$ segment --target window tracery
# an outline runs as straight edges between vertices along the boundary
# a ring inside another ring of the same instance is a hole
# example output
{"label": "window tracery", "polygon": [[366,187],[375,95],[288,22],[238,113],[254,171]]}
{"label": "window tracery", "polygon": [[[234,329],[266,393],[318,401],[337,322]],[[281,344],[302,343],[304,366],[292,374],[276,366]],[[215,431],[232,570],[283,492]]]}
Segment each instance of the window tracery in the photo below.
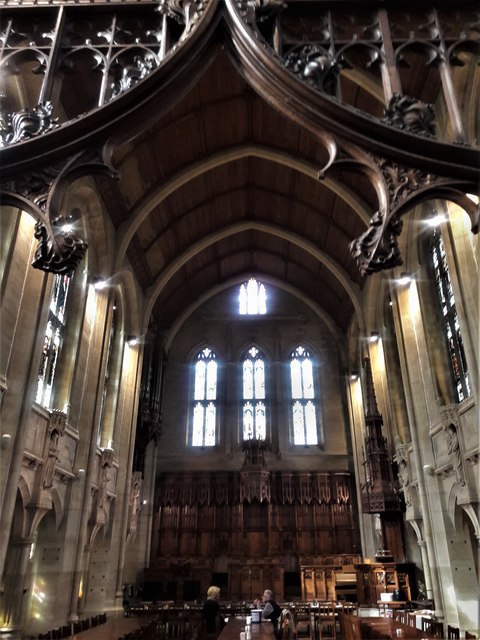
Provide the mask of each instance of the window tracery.
{"label": "window tracery", "polygon": [[266,308],[266,293],[265,286],[254,278],[250,278],[249,282],[241,284],[239,295],[239,315],[265,315],[267,311]]}
{"label": "window tracery", "polygon": [[216,355],[210,348],[206,347],[197,355],[195,366],[194,397],[192,425],[192,446],[197,447],[214,446],[216,442],[217,391],[217,368]]}
{"label": "window tracery", "polygon": [[42,353],[37,382],[36,402],[47,408],[50,407],[56,368],[58,357],[65,331],[65,312],[68,292],[72,276],[55,274],[53,288],[49,306],[48,320],[43,343]]}
{"label": "window tracery", "polygon": [[301,344],[292,353],[290,357],[291,401],[293,428],[293,441],[295,445],[318,445],[317,419],[316,412],[316,402],[313,375],[313,367],[310,354]]}
{"label": "window tracery", "polygon": [[443,237],[437,226],[433,231],[431,242],[431,256],[434,272],[442,329],[447,345],[456,398],[459,403],[471,395],[471,391],[461,331],[457,313],[454,295]]}
{"label": "window tracery", "polygon": [[242,414],[243,440],[249,440],[253,439],[266,440],[266,424],[265,363],[264,358],[260,351],[255,347],[251,347],[245,356],[243,362],[243,399]]}

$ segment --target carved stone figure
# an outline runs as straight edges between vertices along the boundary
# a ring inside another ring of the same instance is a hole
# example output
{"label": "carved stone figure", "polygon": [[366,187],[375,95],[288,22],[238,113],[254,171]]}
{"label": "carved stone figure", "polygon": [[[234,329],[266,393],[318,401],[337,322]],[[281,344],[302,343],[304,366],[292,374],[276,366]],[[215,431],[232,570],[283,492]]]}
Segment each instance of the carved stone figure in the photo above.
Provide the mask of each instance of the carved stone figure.
{"label": "carved stone figure", "polygon": [[141,472],[134,472],[132,476],[132,486],[130,498],[130,522],[136,521],[137,515],[140,510],[140,496],[142,484],[142,476]]}
{"label": "carved stone figure", "polygon": [[446,431],[448,447],[448,451],[452,464],[456,478],[456,482],[463,486],[465,485],[462,456],[456,427],[452,424],[447,426]]}
{"label": "carved stone figure", "polygon": [[59,459],[58,452],[58,443],[60,434],[55,428],[50,435],[50,439],[48,447],[48,453],[47,458],[45,464],[45,470],[43,484],[43,489],[51,488],[53,484],[54,475],[56,463]]}
{"label": "carved stone figure", "polygon": [[410,494],[410,478],[408,466],[405,460],[402,459],[399,464],[399,468],[398,473],[399,477],[402,487],[407,508],[413,505],[412,504]]}

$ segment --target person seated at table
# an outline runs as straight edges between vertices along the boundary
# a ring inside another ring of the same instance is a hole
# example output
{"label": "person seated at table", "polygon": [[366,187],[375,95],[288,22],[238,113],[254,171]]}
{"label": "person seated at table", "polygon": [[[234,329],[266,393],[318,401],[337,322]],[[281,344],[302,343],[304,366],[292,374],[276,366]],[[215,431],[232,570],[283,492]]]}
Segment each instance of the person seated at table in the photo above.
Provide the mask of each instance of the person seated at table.
{"label": "person seated at table", "polygon": [[220,597],[220,588],[216,586],[210,586],[207,592],[207,598],[203,605],[202,614],[206,629],[207,634],[218,635],[225,625],[225,621],[220,611],[219,599]]}
{"label": "person seated at table", "polygon": [[263,608],[262,615],[262,620],[272,622],[276,631],[277,627],[277,623],[282,611],[281,607],[278,605],[274,599],[273,592],[267,589],[263,592],[262,601],[257,598],[254,602],[256,608]]}

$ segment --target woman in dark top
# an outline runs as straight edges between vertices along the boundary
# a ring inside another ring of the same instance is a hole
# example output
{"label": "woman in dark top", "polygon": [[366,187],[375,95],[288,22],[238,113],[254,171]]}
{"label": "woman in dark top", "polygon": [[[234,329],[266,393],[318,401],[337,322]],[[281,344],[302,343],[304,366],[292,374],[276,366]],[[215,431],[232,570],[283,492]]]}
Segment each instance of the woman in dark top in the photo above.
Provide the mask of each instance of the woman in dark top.
{"label": "woman in dark top", "polygon": [[206,630],[208,634],[217,634],[222,630],[225,625],[225,621],[221,615],[219,602],[220,594],[220,588],[214,586],[210,586],[207,592],[207,598],[203,605],[203,618],[205,622]]}

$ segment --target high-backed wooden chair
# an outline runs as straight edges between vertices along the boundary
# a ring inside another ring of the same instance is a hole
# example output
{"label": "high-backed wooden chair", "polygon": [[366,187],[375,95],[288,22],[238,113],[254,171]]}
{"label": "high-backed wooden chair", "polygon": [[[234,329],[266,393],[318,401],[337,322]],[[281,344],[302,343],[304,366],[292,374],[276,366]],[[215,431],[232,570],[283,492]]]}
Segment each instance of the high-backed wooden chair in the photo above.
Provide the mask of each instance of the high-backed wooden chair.
{"label": "high-backed wooden chair", "polygon": [[296,638],[308,638],[312,640],[314,639],[314,633],[312,621],[312,615],[309,605],[305,606],[296,606],[293,614],[296,633]]}
{"label": "high-backed wooden chair", "polygon": [[406,624],[411,627],[416,628],[417,617],[414,613],[410,612],[407,611],[406,618]]}
{"label": "high-backed wooden chair", "polygon": [[459,640],[460,638],[460,630],[458,627],[450,626],[452,625],[447,625],[447,636],[448,640]]}
{"label": "high-backed wooden chair", "polygon": [[402,624],[408,624],[408,616],[407,611],[399,609],[393,611],[393,619],[401,623]]}
{"label": "high-backed wooden chair", "polygon": [[186,620],[183,618],[177,618],[168,620],[166,626],[166,636],[168,639],[183,640],[186,638]]}
{"label": "high-backed wooden chair", "polygon": [[344,613],[348,615],[358,615],[359,611],[359,606],[357,602],[340,601],[339,603],[341,607],[340,610]]}
{"label": "high-backed wooden chair", "polygon": [[430,634],[434,638],[444,638],[444,633],[443,622],[435,621],[429,618],[422,618],[422,630]]}
{"label": "high-backed wooden chair", "polygon": [[319,640],[335,640],[337,636],[336,633],[336,602],[330,601],[332,602],[321,602],[319,606],[318,622]]}

